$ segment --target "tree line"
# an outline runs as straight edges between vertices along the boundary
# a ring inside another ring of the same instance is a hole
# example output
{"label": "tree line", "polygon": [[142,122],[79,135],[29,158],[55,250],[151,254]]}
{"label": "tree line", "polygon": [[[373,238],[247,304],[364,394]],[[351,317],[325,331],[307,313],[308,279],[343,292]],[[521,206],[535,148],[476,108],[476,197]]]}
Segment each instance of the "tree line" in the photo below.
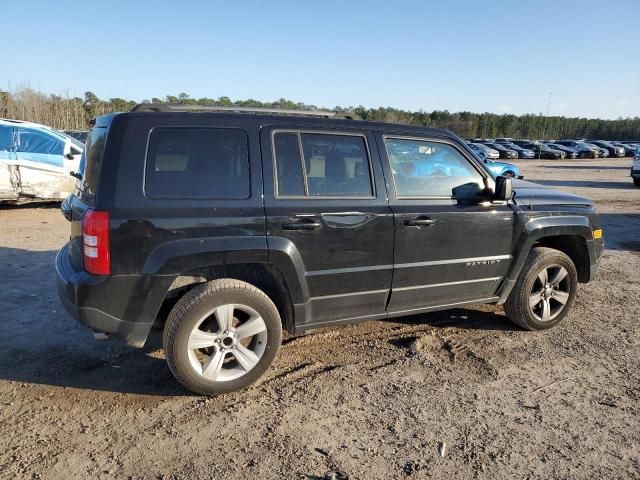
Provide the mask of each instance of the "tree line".
{"label": "tree line", "polygon": [[[373,108],[337,106],[329,110],[337,112],[351,112],[361,119],[397,123],[403,123],[450,130],[465,138],[485,138],[506,137],[540,139],[559,138],[592,138],[618,140],[640,140],[640,117],[611,120],[527,114],[523,115],[462,112],[452,113],[446,110],[422,111],[409,111],[388,107]],[[96,116],[118,111],[128,111],[139,102],[120,98],[101,99],[92,92],[86,92],[83,97],[71,97],[68,93],[61,95],[48,95],[28,87],[21,87],[8,91],[0,91],[0,117],[23,120],[45,124],[57,129],[83,130],[88,129],[90,120]],[[176,96],[168,95],[163,98],[146,99],[141,102],[212,106],[230,106],[308,110],[318,110],[317,106],[288,100],[283,98],[273,102],[264,102],[253,99],[243,100],[233,100],[225,96],[217,98],[193,98],[184,92]]]}

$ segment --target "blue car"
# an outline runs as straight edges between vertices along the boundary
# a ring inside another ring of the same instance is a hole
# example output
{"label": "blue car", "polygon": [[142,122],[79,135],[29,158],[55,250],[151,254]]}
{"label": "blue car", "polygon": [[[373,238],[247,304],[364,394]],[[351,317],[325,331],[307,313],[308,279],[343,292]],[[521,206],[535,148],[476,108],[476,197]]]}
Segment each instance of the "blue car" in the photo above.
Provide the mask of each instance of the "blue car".
{"label": "blue car", "polygon": [[490,171],[496,176],[501,176],[520,177],[520,172],[519,168],[515,165],[505,162],[496,161],[490,160],[484,160],[484,162],[487,166]]}

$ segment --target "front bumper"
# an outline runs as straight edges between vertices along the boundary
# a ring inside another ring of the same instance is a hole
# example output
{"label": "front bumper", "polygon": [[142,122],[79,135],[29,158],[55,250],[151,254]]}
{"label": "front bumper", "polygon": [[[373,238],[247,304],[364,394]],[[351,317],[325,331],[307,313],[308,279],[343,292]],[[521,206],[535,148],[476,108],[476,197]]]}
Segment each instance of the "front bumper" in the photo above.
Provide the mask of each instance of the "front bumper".
{"label": "front bumper", "polygon": [[162,277],[160,281],[150,276],[125,275],[104,277],[91,275],[82,270],[78,271],[73,266],[69,256],[69,247],[67,243],[58,253],[56,259],[57,286],[58,294],[64,307],[75,320],[95,331],[102,332],[125,341],[128,345],[139,347],[143,346],[165,295],[162,292],[168,279]]}

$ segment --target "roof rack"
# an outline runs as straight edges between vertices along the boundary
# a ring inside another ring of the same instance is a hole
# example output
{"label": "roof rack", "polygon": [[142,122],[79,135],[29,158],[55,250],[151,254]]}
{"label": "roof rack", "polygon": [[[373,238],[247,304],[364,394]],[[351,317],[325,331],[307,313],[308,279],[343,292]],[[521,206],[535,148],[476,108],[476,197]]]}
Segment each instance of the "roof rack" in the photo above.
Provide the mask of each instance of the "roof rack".
{"label": "roof rack", "polygon": [[277,109],[229,106],[180,105],[176,104],[152,103],[144,103],[136,105],[131,111],[134,112],[228,112],[241,113],[264,114],[289,115],[300,116],[309,116],[329,118],[334,118],[353,119],[357,118],[352,112],[338,112],[310,110]]}

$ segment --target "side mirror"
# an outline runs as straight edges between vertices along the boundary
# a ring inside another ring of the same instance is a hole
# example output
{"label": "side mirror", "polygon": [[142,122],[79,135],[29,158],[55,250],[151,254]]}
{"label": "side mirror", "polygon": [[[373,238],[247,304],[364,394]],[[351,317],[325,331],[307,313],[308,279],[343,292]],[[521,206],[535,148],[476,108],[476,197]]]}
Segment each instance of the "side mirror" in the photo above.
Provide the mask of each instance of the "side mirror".
{"label": "side mirror", "polygon": [[513,195],[512,184],[512,178],[503,176],[497,176],[495,184],[495,192],[494,199],[501,201],[506,201],[511,199]]}

